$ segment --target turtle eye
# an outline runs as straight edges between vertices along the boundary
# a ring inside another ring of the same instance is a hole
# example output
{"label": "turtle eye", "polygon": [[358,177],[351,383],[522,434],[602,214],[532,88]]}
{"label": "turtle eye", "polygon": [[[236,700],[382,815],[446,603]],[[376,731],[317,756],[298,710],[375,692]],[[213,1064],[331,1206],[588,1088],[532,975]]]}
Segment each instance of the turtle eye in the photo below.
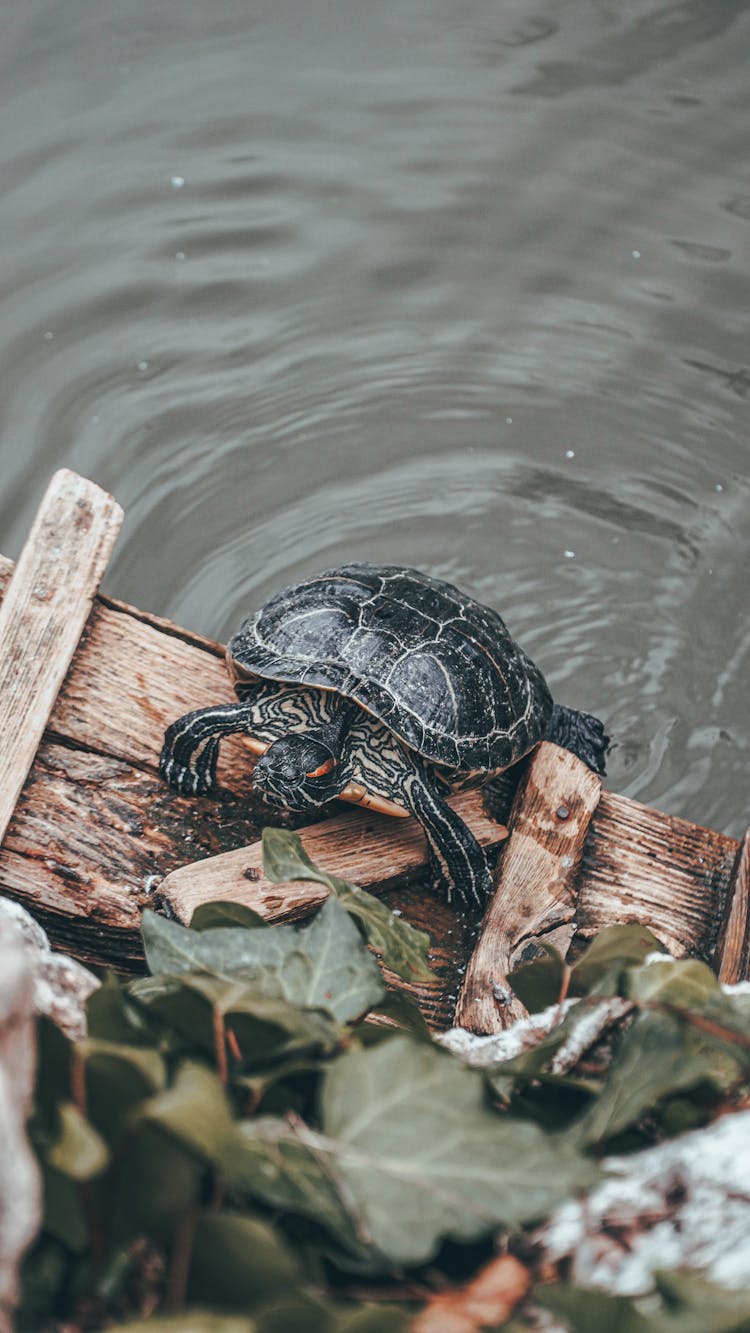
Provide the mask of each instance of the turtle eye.
{"label": "turtle eye", "polygon": [[314,778],[324,776],[330,773],[335,767],[337,762],[334,758],[330,758],[314,771],[307,773],[307,778]]}

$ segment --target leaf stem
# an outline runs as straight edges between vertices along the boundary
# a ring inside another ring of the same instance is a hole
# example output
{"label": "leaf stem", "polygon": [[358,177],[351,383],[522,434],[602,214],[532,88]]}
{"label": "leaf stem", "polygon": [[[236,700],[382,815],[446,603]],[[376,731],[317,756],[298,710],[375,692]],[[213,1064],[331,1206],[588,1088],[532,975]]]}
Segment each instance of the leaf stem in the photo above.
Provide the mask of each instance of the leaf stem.
{"label": "leaf stem", "polygon": [[225,1088],[228,1082],[228,1067],[226,1045],[226,1030],[224,1013],[215,1005],[213,1011],[213,1029],[217,1071],[221,1083]]}
{"label": "leaf stem", "polygon": [[738,1045],[744,1049],[750,1051],[750,1037],[715,1020],[667,1001],[658,1001],[648,1007],[661,1010],[683,1020],[707,1034],[733,1045]]}
{"label": "leaf stem", "polygon": [[170,1259],[164,1308],[166,1313],[176,1313],[184,1309],[195,1234],[198,1220],[198,1207],[194,1202],[182,1215],[176,1227]]}

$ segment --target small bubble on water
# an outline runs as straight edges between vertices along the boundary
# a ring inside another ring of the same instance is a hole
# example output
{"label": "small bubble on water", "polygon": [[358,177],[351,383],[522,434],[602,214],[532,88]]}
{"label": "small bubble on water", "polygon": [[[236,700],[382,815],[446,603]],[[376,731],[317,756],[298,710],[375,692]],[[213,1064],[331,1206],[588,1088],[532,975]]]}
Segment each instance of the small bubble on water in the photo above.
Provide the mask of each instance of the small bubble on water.
{"label": "small bubble on water", "polygon": [[43,336],[46,341],[51,341],[54,337],[54,333],[49,330],[45,331]]}
{"label": "small bubble on water", "polygon": [[575,552],[569,549],[565,549],[563,554],[566,559],[571,559],[575,558]]}
{"label": "small bubble on water", "polygon": [[635,259],[641,259],[641,252],[636,249],[631,251],[631,256]]}
{"label": "small bubble on water", "polygon": [[180,261],[185,260],[185,252],[181,251],[177,251],[174,256],[175,260]]}
{"label": "small bubble on water", "polygon": [[170,182],[173,188],[177,189],[182,188],[185,184],[185,178],[179,175],[175,175],[171,177]]}
{"label": "small bubble on water", "polygon": [[567,449],[565,452],[565,457],[568,459],[573,459],[575,456],[575,450],[571,449]]}
{"label": "small bubble on water", "polygon": [[508,424],[512,424],[513,418],[507,415],[506,419],[506,423]]}
{"label": "small bubble on water", "polygon": [[146,371],[149,366],[148,360],[142,360],[137,363],[137,369],[142,372]]}
{"label": "small bubble on water", "polygon": [[719,493],[723,492],[723,485],[720,483],[716,483],[715,486],[715,491]]}

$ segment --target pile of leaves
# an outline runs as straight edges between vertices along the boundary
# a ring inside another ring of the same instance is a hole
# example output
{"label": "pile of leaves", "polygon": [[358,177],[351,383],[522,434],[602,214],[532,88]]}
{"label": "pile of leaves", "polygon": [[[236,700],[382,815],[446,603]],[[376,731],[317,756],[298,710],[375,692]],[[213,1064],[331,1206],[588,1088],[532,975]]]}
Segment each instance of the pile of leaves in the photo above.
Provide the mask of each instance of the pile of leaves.
{"label": "pile of leaves", "polygon": [[[128,983],[109,977],[88,1002],[88,1037],[71,1044],[51,1022],[40,1023],[38,1085],[30,1130],[45,1182],[43,1230],[24,1265],[19,1332],[70,1325],[85,1330],[113,1325],[233,1333],[365,1333],[524,1327],[529,1301],[545,1306],[573,1331],[616,1329],[621,1333],[750,1329],[750,1293],[724,1293],[693,1277],[663,1275],[647,1309],[630,1300],[537,1279],[527,1231],[559,1204],[595,1184],[605,1150],[627,1151],[705,1121],[741,1100],[750,1078],[750,996],[727,996],[701,963],[644,963],[658,943],[640,927],[604,931],[572,968],[554,954],[519,970],[512,983],[532,1012],[566,995],[582,997],[549,1036],[519,1057],[480,1073],[436,1043],[411,999],[386,990],[375,953],[392,972],[411,980],[429,980],[428,940],[364,891],[315,869],[293,833],[269,829],[264,837],[265,867],[273,879],[321,879],[331,894],[309,924],[273,926],[234,904],[200,907],[188,928],[150,911],[143,919],[148,976]],[[629,1016],[598,1054],[563,1076],[550,1071],[555,1054],[601,995],[625,996]]]}

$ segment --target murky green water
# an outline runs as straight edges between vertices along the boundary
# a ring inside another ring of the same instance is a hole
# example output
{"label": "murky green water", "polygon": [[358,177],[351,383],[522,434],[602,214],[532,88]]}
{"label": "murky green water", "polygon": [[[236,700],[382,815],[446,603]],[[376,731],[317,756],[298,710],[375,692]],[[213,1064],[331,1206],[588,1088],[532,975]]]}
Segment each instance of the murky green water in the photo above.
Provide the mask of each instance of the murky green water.
{"label": "murky green water", "polygon": [[7,0],[0,13],[0,468],[0,549],[15,556],[50,470],[65,463],[115,491],[129,515],[107,590],[219,637],[279,583],[344,558],[403,560],[454,580],[497,606],[564,700],[601,713],[618,742],[609,770],[614,787],[734,834],[747,824],[750,495],[749,490],[750,5],[734,0],[546,0],[382,0],[377,6],[341,0]]}

